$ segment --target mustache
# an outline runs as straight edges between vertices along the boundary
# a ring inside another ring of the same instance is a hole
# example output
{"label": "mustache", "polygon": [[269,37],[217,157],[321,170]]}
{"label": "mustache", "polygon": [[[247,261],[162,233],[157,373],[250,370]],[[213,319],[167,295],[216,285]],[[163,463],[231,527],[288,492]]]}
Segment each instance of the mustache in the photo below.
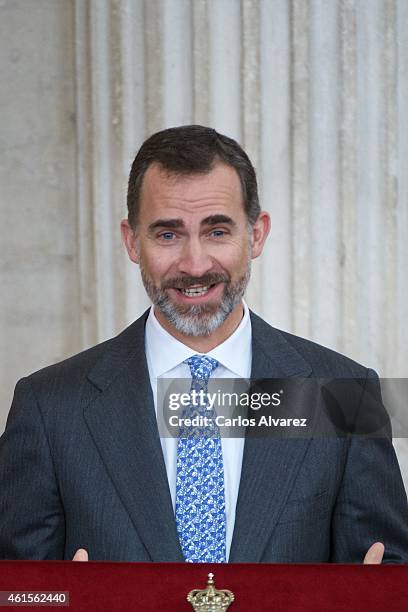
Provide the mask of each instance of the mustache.
{"label": "mustache", "polygon": [[186,289],[194,285],[200,285],[207,286],[212,285],[223,282],[227,283],[230,282],[230,274],[226,273],[207,273],[204,275],[199,277],[193,276],[173,277],[166,280],[160,285],[162,289],[174,288],[181,289]]}

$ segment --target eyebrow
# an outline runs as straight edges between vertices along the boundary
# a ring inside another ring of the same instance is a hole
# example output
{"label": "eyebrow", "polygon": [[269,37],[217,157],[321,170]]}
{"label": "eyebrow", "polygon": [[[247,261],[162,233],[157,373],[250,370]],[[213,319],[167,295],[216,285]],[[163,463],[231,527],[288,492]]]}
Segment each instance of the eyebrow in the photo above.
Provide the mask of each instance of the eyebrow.
{"label": "eyebrow", "polygon": [[236,222],[230,217],[226,215],[222,214],[216,214],[205,218],[201,223],[200,225],[203,226],[203,225],[207,225],[211,226],[219,224],[224,224],[228,225],[232,227],[236,227]]}
{"label": "eyebrow", "polygon": [[177,229],[183,227],[184,227],[184,222],[180,219],[159,219],[149,225],[148,228],[148,232],[152,232],[156,229],[162,228]]}
{"label": "eyebrow", "polygon": [[[159,219],[149,225],[148,230],[150,233],[159,228],[176,229],[186,227],[182,219]],[[231,227],[236,227],[236,222],[230,217],[226,215],[222,214],[215,214],[207,217],[201,221],[200,226],[213,226],[219,224],[225,224]]]}

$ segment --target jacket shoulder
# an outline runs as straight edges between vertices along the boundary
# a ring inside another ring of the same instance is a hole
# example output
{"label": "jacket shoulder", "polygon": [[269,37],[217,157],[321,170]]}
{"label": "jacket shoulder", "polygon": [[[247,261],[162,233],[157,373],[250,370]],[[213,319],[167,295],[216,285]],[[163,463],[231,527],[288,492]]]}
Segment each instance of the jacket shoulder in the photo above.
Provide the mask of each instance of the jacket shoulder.
{"label": "jacket shoulder", "polygon": [[310,365],[313,375],[320,377],[329,377],[334,376],[339,377],[366,377],[370,369],[345,355],[318,343],[294,334],[276,328],[272,326],[256,314],[251,313],[252,327],[256,338],[261,338],[264,344],[267,338],[270,347],[278,340],[280,346],[286,345],[296,352]]}
{"label": "jacket shoulder", "polygon": [[80,387],[87,378],[94,372],[103,370],[104,377],[108,382],[121,366],[133,356],[144,349],[144,329],[148,311],[146,311],[141,317],[116,336],[100,343],[64,360],[41,369],[24,378],[36,390],[49,389],[57,385],[61,391],[61,386]]}

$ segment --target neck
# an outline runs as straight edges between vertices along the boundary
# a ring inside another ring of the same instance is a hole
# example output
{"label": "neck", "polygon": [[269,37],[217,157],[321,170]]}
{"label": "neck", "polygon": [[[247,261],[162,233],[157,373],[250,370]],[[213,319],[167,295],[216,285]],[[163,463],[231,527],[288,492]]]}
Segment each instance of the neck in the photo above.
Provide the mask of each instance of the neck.
{"label": "neck", "polygon": [[244,313],[244,308],[241,301],[233,310],[219,327],[209,336],[194,336],[186,335],[178,331],[166,318],[159,309],[155,307],[154,312],[157,319],[163,328],[175,338],[190,348],[199,353],[207,353],[223,342],[234,333],[241,321]]}

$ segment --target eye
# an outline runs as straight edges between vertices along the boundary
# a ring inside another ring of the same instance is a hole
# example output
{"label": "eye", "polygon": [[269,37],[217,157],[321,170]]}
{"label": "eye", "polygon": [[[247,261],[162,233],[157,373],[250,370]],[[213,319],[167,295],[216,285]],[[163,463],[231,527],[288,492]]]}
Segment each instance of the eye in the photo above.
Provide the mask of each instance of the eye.
{"label": "eye", "polygon": [[174,232],[168,231],[164,232],[159,235],[159,238],[165,241],[172,241],[175,236]]}
{"label": "eye", "polygon": [[213,231],[209,234],[217,238],[219,238],[225,236],[227,232],[225,230],[219,229],[214,229],[216,230],[211,230]]}

